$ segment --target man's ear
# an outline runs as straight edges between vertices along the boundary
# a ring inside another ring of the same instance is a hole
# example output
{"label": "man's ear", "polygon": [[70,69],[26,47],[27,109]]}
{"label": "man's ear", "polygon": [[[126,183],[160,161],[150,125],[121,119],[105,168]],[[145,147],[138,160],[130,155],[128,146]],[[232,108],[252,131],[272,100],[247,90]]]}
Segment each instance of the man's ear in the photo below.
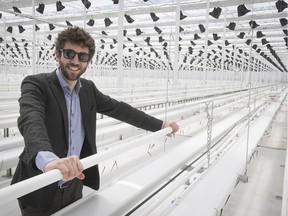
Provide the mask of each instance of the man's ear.
{"label": "man's ear", "polygon": [[56,61],[59,62],[59,60],[61,57],[61,52],[60,51],[56,51],[55,53]]}

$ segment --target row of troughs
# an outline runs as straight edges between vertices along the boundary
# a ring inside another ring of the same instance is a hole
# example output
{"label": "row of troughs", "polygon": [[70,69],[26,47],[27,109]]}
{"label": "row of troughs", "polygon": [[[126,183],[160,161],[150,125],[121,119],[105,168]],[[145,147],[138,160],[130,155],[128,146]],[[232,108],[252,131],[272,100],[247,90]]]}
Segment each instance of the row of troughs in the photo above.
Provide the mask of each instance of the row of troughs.
{"label": "row of troughs", "polygon": [[[76,215],[90,213],[101,215],[185,215],[180,213],[187,208],[185,204],[185,199],[190,199],[189,210],[199,215],[214,215],[216,208],[220,211],[237,180],[235,173],[241,173],[245,171],[246,152],[247,118],[250,122],[250,142],[248,158],[254,152],[257,144],[263,135],[287,95],[287,85],[266,85],[250,89],[235,90],[227,94],[220,94],[212,98],[207,97],[182,104],[171,105],[167,110],[167,118],[178,119],[181,130],[174,138],[164,138],[170,129],[168,128],[155,133],[148,134],[131,128],[120,130],[128,126],[115,122],[103,125],[102,132],[119,137],[119,133],[123,133],[121,139],[108,144],[103,140],[99,140],[100,148],[98,154],[81,160],[85,169],[99,163],[103,181],[100,192],[88,192],[85,197],[78,202],[60,211],[55,215]],[[7,208],[16,198],[62,178],[60,171],[55,170],[12,186],[0,189],[1,207],[1,212],[8,212]],[[207,138],[208,110],[213,108],[213,123],[211,141],[208,147]],[[156,117],[163,118],[165,111],[165,106],[151,111]],[[211,192],[209,198],[217,200],[217,206],[211,204],[206,198],[207,193],[199,190],[204,187]],[[217,187],[222,188],[221,193],[212,193],[217,180]],[[233,154],[233,150],[244,153],[238,158]],[[225,165],[235,164],[231,171]],[[131,138],[131,131],[138,136]],[[233,158],[233,163],[229,162],[228,157]],[[217,175],[212,175],[217,168]],[[207,200],[202,205],[203,199]],[[210,106],[213,100],[213,107]],[[208,155],[210,160],[208,165]],[[210,182],[212,177],[214,182]]]}

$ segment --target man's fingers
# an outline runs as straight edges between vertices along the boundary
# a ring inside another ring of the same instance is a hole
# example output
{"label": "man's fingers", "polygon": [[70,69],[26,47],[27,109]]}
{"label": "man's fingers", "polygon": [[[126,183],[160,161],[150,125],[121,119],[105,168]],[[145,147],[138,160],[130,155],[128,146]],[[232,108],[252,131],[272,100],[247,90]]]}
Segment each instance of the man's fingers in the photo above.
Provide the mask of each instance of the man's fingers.
{"label": "man's fingers", "polygon": [[81,172],[79,176],[77,176],[78,179],[83,180],[85,177],[86,176],[82,173]]}
{"label": "man's fingers", "polygon": [[173,122],[166,122],[164,126],[166,127],[170,127],[172,130],[172,132],[168,134],[167,135],[167,136],[172,137],[179,129],[179,125],[177,123]]}
{"label": "man's fingers", "polygon": [[83,167],[78,157],[76,156],[71,156],[57,160],[52,161],[45,166],[45,170],[46,172],[53,169],[58,169],[61,171],[64,182],[75,178],[76,177],[80,179],[84,179],[85,177],[86,176],[82,173],[83,171]]}

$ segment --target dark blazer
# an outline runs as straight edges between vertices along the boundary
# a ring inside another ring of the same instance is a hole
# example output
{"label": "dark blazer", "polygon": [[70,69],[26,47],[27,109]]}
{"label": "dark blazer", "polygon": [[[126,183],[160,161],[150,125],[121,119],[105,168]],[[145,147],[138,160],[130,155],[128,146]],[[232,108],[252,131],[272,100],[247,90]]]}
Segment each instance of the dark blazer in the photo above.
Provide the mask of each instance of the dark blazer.
{"label": "dark blazer", "polygon": [[[18,127],[24,138],[25,144],[24,150],[19,157],[19,162],[17,166],[12,180],[12,184],[43,173],[35,166],[35,157],[39,151],[51,151],[61,158],[66,157],[68,150],[68,119],[64,93],[56,75],[56,71],[50,73],[27,76],[23,81],[21,87],[21,96],[19,100],[20,110],[20,116],[18,119]],[[97,153],[96,142],[96,112],[101,113],[149,131],[156,131],[161,129],[163,122],[138,110],[123,102],[120,102],[100,92],[92,81],[81,78],[80,103],[85,132],[85,137],[81,153],[80,158],[84,158],[93,154]],[[19,200],[25,204],[41,210],[46,211],[51,207],[58,183],[56,182],[45,187],[19,198]],[[99,189],[99,176],[98,165],[84,170],[85,177],[83,184],[95,190]]]}

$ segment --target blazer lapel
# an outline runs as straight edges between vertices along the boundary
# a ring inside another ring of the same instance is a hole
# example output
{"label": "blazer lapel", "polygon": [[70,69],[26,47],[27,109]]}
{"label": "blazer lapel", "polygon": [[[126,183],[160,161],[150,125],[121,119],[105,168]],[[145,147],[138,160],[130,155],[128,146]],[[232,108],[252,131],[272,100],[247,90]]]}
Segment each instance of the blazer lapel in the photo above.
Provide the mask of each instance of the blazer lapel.
{"label": "blazer lapel", "polygon": [[88,106],[89,102],[88,97],[89,93],[88,95],[87,89],[84,83],[83,85],[83,82],[81,82],[82,86],[80,92],[79,91],[80,102],[82,117],[82,122],[83,120],[85,130],[88,131],[86,130],[90,127],[86,124],[89,122],[90,122],[88,118],[89,118],[89,115],[86,114],[90,113],[90,107]]}

